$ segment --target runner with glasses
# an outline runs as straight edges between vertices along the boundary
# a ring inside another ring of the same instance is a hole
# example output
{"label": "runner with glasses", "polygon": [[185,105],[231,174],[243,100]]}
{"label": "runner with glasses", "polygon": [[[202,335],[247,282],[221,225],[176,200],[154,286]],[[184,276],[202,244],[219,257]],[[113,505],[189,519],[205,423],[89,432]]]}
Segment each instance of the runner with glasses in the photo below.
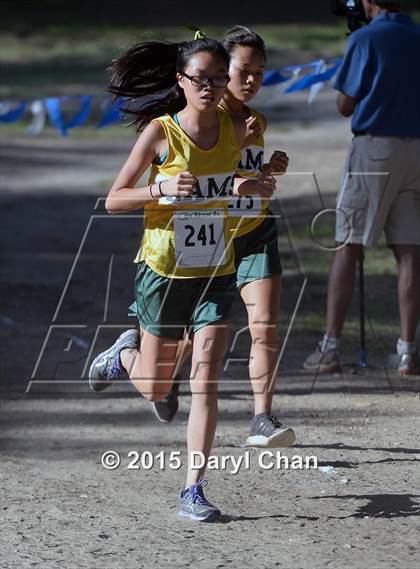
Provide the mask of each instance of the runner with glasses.
{"label": "runner with glasses", "polygon": [[[217,421],[217,383],[220,365],[225,351],[229,313],[235,290],[234,254],[227,211],[229,194],[272,196],[276,181],[269,175],[257,180],[236,177],[236,170],[246,133],[245,121],[232,118],[218,107],[228,80],[229,57],[222,45],[209,38],[175,44],[148,42],[135,45],[112,64],[111,93],[125,98],[135,126],[141,133],[131,153],[116,179],[106,199],[106,207],[110,214],[144,209],[144,234],[140,250],[135,260],[138,265],[134,288],[141,335],[140,347],[137,330],[125,331],[113,345],[95,358],[89,370],[89,383],[94,392],[105,389],[126,372],[134,387],[149,401],[161,400],[171,389],[178,345],[186,330],[192,342],[191,405],[187,433],[188,452],[201,452],[207,460],[211,450]],[[180,515],[201,521],[209,521],[220,515],[220,511],[206,500],[203,493],[205,467],[194,471],[189,460],[186,484],[180,495]],[[143,187],[136,187],[137,182],[150,165],[149,183]]]}
{"label": "runner with glasses", "polygon": [[187,78],[191,81],[192,85],[200,88],[204,88],[209,85],[216,88],[225,87],[229,84],[229,75],[211,78],[199,76],[191,76],[185,73],[181,73],[181,75]]}

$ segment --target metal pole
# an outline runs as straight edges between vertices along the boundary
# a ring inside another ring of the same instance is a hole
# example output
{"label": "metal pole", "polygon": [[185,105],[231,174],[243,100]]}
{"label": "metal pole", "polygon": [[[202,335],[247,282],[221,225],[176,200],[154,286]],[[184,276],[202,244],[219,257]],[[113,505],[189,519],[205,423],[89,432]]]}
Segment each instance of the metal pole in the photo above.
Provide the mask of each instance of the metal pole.
{"label": "metal pole", "polygon": [[362,247],[360,254],[358,262],[359,274],[359,309],[360,331],[360,344],[359,361],[359,365],[362,369],[366,367],[366,345],[365,322],[365,306],[364,283],[364,250]]}

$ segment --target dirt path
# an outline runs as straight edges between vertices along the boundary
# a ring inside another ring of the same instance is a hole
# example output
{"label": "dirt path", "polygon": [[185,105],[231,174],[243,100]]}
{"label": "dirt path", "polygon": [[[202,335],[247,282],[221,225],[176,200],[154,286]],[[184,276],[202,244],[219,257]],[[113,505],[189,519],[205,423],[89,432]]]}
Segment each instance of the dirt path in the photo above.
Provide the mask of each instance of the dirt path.
{"label": "dirt path", "polygon": [[[189,397],[182,397],[180,414],[172,426],[158,425],[146,402],[140,398],[39,399],[8,402],[3,414],[5,420],[2,482],[7,496],[3,508],[3,567],[81,568],[174,567],[292,567],[322,569],[329,566],[363,568],[413,568],[417,566],[419,498],[418,399],[410,395],[355,395],[315,393],[309,396],[276,396],[276,407],[298,434],[298,446],[283,453],[289,457],[316,455],[319,467],[332,466],[332,474],[316,470],[264,470],[258,467],[258,450],[251,451],[250,468],[233,475],[228,470],[209,472],[208,497],[221,507],[224,515],[219,524],[206,525],[184,522],[176,516],[177,497],[186,469],[161,471],[157,463],[152,470],[127,470],[129,451],[157,453],[178,450],[185,465],[185,434]],[[220,400],[220,419],[214,454],[240,456],[246,450],[239,447],[247,433],[251,402],[248,396],[238,396]],[[100,464],[101,453],[113,449],[123,458],[119,470],[107,471]]]}

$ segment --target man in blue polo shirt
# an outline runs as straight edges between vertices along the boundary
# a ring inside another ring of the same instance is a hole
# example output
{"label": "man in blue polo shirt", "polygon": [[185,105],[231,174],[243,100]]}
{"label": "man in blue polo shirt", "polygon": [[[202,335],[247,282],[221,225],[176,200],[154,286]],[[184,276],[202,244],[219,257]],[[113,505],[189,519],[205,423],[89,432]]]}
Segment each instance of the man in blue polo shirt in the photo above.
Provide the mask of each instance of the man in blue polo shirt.
{"label": "man in blue polo shirt", "polygon": [[352,129],[354,136],[347,158],[341,188],[337,199],[336,240],[340,246],[336,252],[330,270],[328,294],[326,332],[316,351],[305,360],[303,368],[323,373],[339,371],[341,367],[338,345],[347,310],[351,300],[357,263],[364,247],[373,247],[384,229],[388,246],[392,248],[398,264],[398,296],[400,312],[400,337],[397,344],[399,359],[399,372],[401,376],[417,374],[419,370],[415,342],[415,334],[420,312],[420,26],[416,25],[407,14],[400,12],[400,0],[362,0],[370,24],[354,32],[349,38],[346,52],[334,86],[339,92],[336,105],[341,114],[347,117],[352,116]]}

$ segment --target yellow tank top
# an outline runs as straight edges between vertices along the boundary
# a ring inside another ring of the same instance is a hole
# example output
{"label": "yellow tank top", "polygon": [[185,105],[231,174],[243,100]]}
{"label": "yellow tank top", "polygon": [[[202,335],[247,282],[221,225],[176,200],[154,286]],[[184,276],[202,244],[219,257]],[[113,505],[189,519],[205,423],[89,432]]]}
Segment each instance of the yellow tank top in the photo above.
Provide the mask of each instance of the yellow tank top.
{"label": "yellow tank top", "polygon": [[203,150],[194,143],[171,116],[166,115],[157,119],[164,130],[168,145],[168,154],[161,165],[152,164],[149,180],[149,184],[168,179],[182,172],[189,171],[199,179],[190,198],[162,198],[158,201],[147,204],[144,209],[144,233],[140,250],[136,257],[135,262],[145,261],[150,268],[161,275],[170,278],[195,278],[227,275],[235,272],[234,261],[234,253],[227,206],[233,190],[233,183],[240,155],[240,150],[231,118],[228,114],[218,109],[219,125],[219,135],[217,143],[210,150]]}
{"label": "yellow tank top", "polygon": [[[266,211],[268,206],[268,201],[256,196],[233,197],[228,205],[231,231],[235,237],[238,237],[247,234],[260,225],[266,215]],[[255,142],[251,145],[242,149],[241,156],[237,171],[242,177],[256,177],[262,172],[264,161],[264,135],[261,133]],[[250,107],[251,114],[260,122],[262,128],[264,128],[264,121],[261,114]]]}

